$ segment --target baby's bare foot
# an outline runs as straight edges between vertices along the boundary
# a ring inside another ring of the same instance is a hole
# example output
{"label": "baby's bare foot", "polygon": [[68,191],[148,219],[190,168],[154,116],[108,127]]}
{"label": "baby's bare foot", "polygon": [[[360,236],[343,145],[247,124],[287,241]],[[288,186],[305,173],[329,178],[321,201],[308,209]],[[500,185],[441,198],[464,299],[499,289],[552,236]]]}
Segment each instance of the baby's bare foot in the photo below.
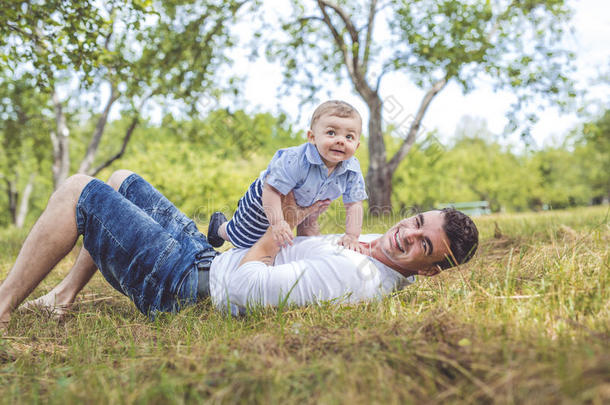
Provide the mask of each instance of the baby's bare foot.
{"label": "baby's bare foot", "polygon": [[51,292],[34,300],[28,301],[21,306],[19,310],[23,310],[37,312],[45,312],[50,316],[60,320],[69,312],[72,306],[72,302],[62,302],[58,299],[57,295]]}

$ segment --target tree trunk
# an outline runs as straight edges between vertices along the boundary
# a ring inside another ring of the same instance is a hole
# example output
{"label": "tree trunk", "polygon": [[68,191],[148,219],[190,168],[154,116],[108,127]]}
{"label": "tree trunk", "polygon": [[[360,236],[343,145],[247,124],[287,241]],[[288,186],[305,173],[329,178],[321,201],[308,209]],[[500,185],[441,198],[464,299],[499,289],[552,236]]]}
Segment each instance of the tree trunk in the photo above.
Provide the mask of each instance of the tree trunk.
{"label": "tree trunk", "polygon": [[54,189],[57,189],[60,184],[68,177],[70,167],[69,144],[69,132],[61,103],[54,88],[53,90],[52,99],[55,111],[56,125],[56,132],[51,132],[51,139],[53,147],[53,156],[54,160],[52,169],[53,173],[53,179]]}
{"label": "tree trunk", "polygon": [[[382,101],[379,96],[379,83],[383,73],[379,75],[376,87],[372,87],[365,78],[368,68],[369,54],[373,32],[373,23],[378,10],[377,5],[377,0],[372,0],[369,7],[368,24],[364,45],[360,38],[360,32],[350,18],[348,13],[337,3],[326,0],[317,0],[319,8],[322,13],[322,18],[317,18],[326,24],[332,36],[338,51],[340,51],[351,81],[355,89],[366,103],[369,109],[369,166],[366,178],[367,192],[369,200],[369,213],[373,215],[381,215],[391,213],[392,177],[398,166],[412,147],[421,128],[421,123],[428,107],[433,98],[444,88],[447,82],[447,77],[436,82],[424,97],[414,120],[411,124],[407,136],[394,156],[388,162],[382,128]],[[335,12],[340,20],[334,21],[330,16],[327,8]],[[345,26],[339,28],[335,25],[341,20]],[[364,53],[358,53],[363,44]]]}
{"label": "tree trunk", "polygon": [[20,201],[19,202],[19,206],[15,220],[14,224],[17,228],[21,229],[24,225],[26,216],[29,209],[29,200],[34,186],[34,182],[35,174],[31,173],[28,182],[25,187]]}
{"label": "tree trunk", "polygon": [[9,210],[11,221],[14,225],[16,221],[17,209],[18,191],[17,193],[15,182],[5,179],[6,184],[7,188],[6,187],[7,193]]}
{"label": "tree trunk", "polygon": [[392,181],[391,174],[388,173],[387,167],[383,167],[375,170],[370,167],[366,177],[366,181],[369,206],[368,212],[372,215],[377,216],[390,214],[392,211],[391,199],[392,189]]}
{"label": "tree trunk", "polygon": [[381,110],[382,106],[381,100],[377,97],[371,97],[367,102],[370,114],[368,129],[369,129],[369,166],[366,178],[367,191],[369,204],[369,213],[376,216],[386,214],[392,211],[391,199],[392,189],[392,174],[388,166],[386,158],[386,151],[383,139]]}

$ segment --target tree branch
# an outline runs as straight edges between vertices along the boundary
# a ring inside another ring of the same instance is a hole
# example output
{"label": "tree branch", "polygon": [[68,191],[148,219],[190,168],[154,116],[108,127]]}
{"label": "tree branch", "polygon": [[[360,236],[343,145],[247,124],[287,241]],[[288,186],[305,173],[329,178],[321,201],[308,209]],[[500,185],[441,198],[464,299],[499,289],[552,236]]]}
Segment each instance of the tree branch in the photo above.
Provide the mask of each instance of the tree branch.
{"label": "tree branch", "polygon": [[342,8],[335,4],[331,3],[326,0],[318,0],[318,4],[322,9],[322,6],[328,7],[334,10],[340,17],[344,23],[347,30],[351,37],[353,43],[355,44],[359,42],[358,32],[357,30],[351,21],[349,17]]}
{"label": "tree branch", "polygon": [[324,4],[321,0],[318,0],[318,4],[321,11],[323,15],[323,20],[331,32],[336,43],[342,53],[345,62],[351,77],[353,70],[353,66],[350,62],[350,59],[348,58],[346,45],[342,35],[337,31],[331,21],[329,16],[326,11]]}
{"label": "tree branch", "polygon": [[382,77],[390,71],[391,70],[387,68],[392,64],[385,64],[387,65],[383,67],[382,70],[377,78],[376,83],[376,87],[375,85],[374,91],[377,92],[379,91],[380,84]]}
{"label": "tree branch", "polygon": [[[351,51],[351,57],[352,69],[356,77],[360,77],[359,68],[359,33],[358,31],[352,22],[349,16],[339,5],[329,2],[325,0],[318,0],[318,4],[323,6],[328,7],[335,11],[339,16],[343,22],[350,36],[352,42]],[[347,48],[346,50],[346,57],[347,55]],[[330,20],[327,22],[330,23]]]}
{"label": "tree branch", "polygon": [[100,171],[109,166],[116,160],[122,157],[133,133],[133,132],[139,123],[139,113],[142,109],[147,100],[154,94],[152,93],[142,99],[139,105],[136,109],[136,114],[133,118],[132,121],[125,134],[121,147],[119,151],[93,170],[91,176],[96,176]]}
{"label": "tree branch", "polygon": [[366,72],[368,71],[368,63],[370,51],[374,21],[376,13],[377,0],[371,0],[369,12],[366,37],[365,41],[363,61],[362,63],[363,71]]}
{"label": "tree branch", "polygon": [[78,172],[88,174],[98,149],[100,141],[103,135],[105,127],[107,123],[110,110],[115,101],[118,99],[119,95],[115,85],[111,82],[111,94],[101,115],[97,123],[92,137],[87,149],[85,156],[82,161]]}
{"label": "tree branch", "polygon": [[59,99],[54,85],[52,88],[52,101],[54,106],[57,134],[51,133],[51,138],[54,148],[54,161],[53,165],[54,185],[55,189],[68,177],[70,163],[69,148],[69,130],[67,126],[66,119],[61,102]]}
{"label": "tree branch", "polygon": [[[391,159],[388,164],[391,172],[395,171],[399,164],[409,152],[415,141],[416,137],[421,125],[421,122],[432,100],[446,85],[450,77],[446,77],[436,82],[423,98],[418,111],[413,121],[410,126],[409,131],[407,136],[396,153]],[[503,19],[508,16],[512,9],[517,6],[518,2],[517,0],[513,0],[502,13],[499,14],[497,18],[486,38],[489,41],[499,28]]]}
{"label": "tree branch", "polygon": [[[377,97],[377,93],[371,89],[366,80],[363,73],[359,68],[359,62],[358,45],[359,43],[358,32],[353,24],[344,10],[337,5],[332,4],[325,0],[317,0],[318,5],[324,17],[323,20],[331,32],[338,46],[342,53],[344,61],[350,77],[354,86],[358,92],[368,102]],[[332,23],[326,9],[327,6],[336,12],[344,23],[346,28],[349,33],[352,40],[352,47],[351,58],[348,52],[347,46],[342,35],[336,29]]]}
{"label": "tree branch", "polygon": [[121,148],[118,153],[114,155],[93,170],[91,176],[96,176],[100,171],[109,166],[116,160],[122,157],[124,153],[132,135],[135,129],[139,122],[139,117],[137,114],[132,120],[132,121],[124,136]]}
{"label": "tree branch", "polygon": [[301,26],[305,25],[304,23],[311,20],[320,21],[324,22],[324,19],[318,16],[309,16],[305,17],[301,17],[297,19],[297,23],[298,21],[301,25]]}
{"label": "tree branch", "polygon": [[429,105],[434,97],[444,88],[447,83],[447,78],[443,78],[435,83],[428,91],[423,98],[417,113],[413,121],[410,126],[408,134],[398,150],[388,163],[390,171],[393,173],[404,158],[407,155],[415,141],[418,132],[423,118]]}

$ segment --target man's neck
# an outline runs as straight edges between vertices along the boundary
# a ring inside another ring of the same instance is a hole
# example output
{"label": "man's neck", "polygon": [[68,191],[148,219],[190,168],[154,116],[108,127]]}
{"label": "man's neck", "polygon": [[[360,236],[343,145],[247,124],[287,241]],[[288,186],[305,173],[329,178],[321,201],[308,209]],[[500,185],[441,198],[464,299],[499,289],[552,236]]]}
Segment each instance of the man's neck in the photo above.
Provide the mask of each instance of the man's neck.
{"label": "man's neck", "polygon": [[368,243],[364,242],[359,242],[364,248],[364,254],[374,258],[389,267],[406,277],[419,274],[415,271],[404,269],[399,266],[395,263],[390,260],[384,253],[381,248],[380,243],[380,237]]}

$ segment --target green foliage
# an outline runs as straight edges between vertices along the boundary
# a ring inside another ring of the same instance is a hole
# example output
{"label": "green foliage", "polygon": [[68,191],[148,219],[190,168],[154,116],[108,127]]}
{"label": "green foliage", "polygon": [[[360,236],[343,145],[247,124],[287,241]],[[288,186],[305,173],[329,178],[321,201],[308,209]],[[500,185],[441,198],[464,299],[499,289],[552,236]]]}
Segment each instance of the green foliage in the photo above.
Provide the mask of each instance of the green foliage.
{"label": "green foliage", "polygon": [[53,123],[49,113],[49,107],[50,101],[48,96],[37,89],[34,78],[27,74],[16,81],[3,75],[0,75],[0,117],[0,133],[2,137],[2,160],[4,168],[13,167],[23,160],[25,151],[30,152],[28,158],[40,163],[47,157],[44,151],[50,147],[50,141],[47,134],[53,127]]}
{"label": "green foliage", "polygon": [[210,112],[204,120],[177,120],[171,116],[167,116],[162,124],[164,131],[172,132],[182,141],[216,152],[226,158],[237,156],[247,157],[254,153],[273,153],[279,148],[292,146],[302,143],[304,139],[299,133],[295,133],[283,114],[275,117],[268,113],[258,113],[251,116],[240,110],[232,112],[227,109],[218,109]]}
{"label": "green foliage", "polygon": [[[608,171],[603,171],[606,153],[601,148],[584,141],[573,146],[548,147],[535,151],[514,152],[508,147],[500,145],[499,140],[487,130],[483,123],[470,123],[464,119],[464,127],[459,130],[452,145],[444,147],[429,140],[434,138],[432,134],[417,145],[400,165],[394,177],[394,203],[403,208],[412,207],[430,209],[441,203],[480,200],[488,200],[493,211],[516,211],[571,207],[599,202],[605,194],[598,184],[608,184]],[[393,144],[390,137],[388,144]]]}
{"label": "green foliage", "polygon": [[123,54],[124,61],[119,72],[128,78],[126,97],[153,97],[160,101],[172,102],[174,109],[178,105],[191,114],[199,111],[201,99],[208,101],[214,98],[214,92],[209,90],[222,88],[216,73],[225,64],[230,63],[226,55],[227,50],[233,46],[235,41],[230,30],[237,17],[238,12],[248,1],[214,1],[174,0],[156,3],[152,15],[154,22],[140,30],[122,36],[115,48]]}
{"label": "green foliage", "polygon": [[[77,172],[95,174],[112,161],[120,157],[132,131],[143,119],[148,102],[153,99],[157,107],[171,105],[173,111],[190,114],[200,113],[224,90],[235,85],[232,78],[228,84],[219,83],[216,73],[228,60],[226,53],[234,44],[231,28],[239,10],[249,3],[256,6],[256,1],[212,1],[174,0],[154,3],[147,0],[113,0],[101,2],[50,1],[46,2],[14,1],[3,6],[0,21],[0,70],[3,84],[11,91],[25,83],[31,88],[34,82],[44,92],[53,97],[53,108],[49,109],[49,96],[35,95],[46,99],[28,103],[28,115],[45,118],[45,125],[31,125],[36,135],[27,128],[22,118],[10,127],[3,128],[6,153],[0,167],[0,177],[15,166],[10,160],[48,162],[55,156],[57,165],[53,171],[54,188],[69,173]],[[117,110],[117,106],[122,119],[109,134],[105,132],[108,117]],[[49,143],[48,137],[55,126],[66,144]],[[71,118],[75,118],[84,123],[73,127]],[[71,148],[67,146],[70,135],[75,138]],[[77,162],[69,158],[75,154],[83,159]],[[65,118],[72,132],[61,124]],[[55,125],[51,125],[50,117],[57,119]],[[9,197],[9,205],[13,206],[14,197]],[[0,224],[7,223],[0,213]],[[52,173],[48,168],[41,173]],[[0,196],[0,203],[7,202]],[[102,153],[98,153],[100,141]]]}
{"label": "green foliage", "polygon": [[[583,134],[573,146],[547,147],[538,151],[515,152],[512,148],[500,144],[500,139],[488,131],[484,123],[465,118],[454,142],[446,146],[441,144],[433,132],[422,139],[400,165],[394,177],[392,198],[396,211],[407,212],[413,208],[423,210],[433,208],[441,203],[486,200],[490,202],[492,211],[519,211],[578,206],[602,201],[604,186],[608,181],[608,172],[600,172],[606,163],[603,149]],[[232,112],[225,109],[212,111],[204,120],[178,120],[167,116],[160,128],[144,124],[136,130],[124,157],[99,174],[105,180],[116,169],[125,168],[140,173],[170,197],[182,210],[202,223],[206,222],[210,213],[216,210],[231,214],[248,186],[265,167],[277,149],[306,142],[302,131],[295,132],[283,116],[275,117],[267,112],[249,115],[240,110]],[[7,163],[10,156],[29,156],[28,138],[8,137],[22,146],[2,149],[4,177],[13,170],[20,170],[21,181],[25,181],[31,167],[45,167],[48,171],[50,164],[47,157],[38,164],[25,158],[11,160],[12,164]],[[108,124],[107,136],[99,145],[101,153],[108,154],[119,148],[122,135],[131,120],[127,117]],[[47,180],[38,175],[33,202],[34,208],[29,218],[36,218],[45,204],[52,187]],[[90,119],[72,131],[74,153],[84,153],[84,139],[96,122]],[[343,229],[343,208],[338,201],[331,208],[321,222],[338,225],[337,233]],[[369,159],[365,138],[356,153],[365,174]],[[385,140],[389,152],[393,153],[400,145],[401,139],[386,135]],[[22,93],[26,99],[36,103],[34,94]],[[7,211],[1,219],[3,225],[10,223]],[[39,131],[45,126],[37,124],[30,127],[32,131]],[[5,194],[0,194],[0,203],[7,204]],[[41,132],[37,135],[42,142],[48,142]]]}
{"label": "green foliage", "polygon": [[[574,54],[560,40],[569,29],[572,11],[565,0],[525,1],[497,0],[458,1],[454,0],[394,0],[383,4],[370,1],[328,2],[340,6],[343,15],[326,5],[325,15],[320,1],[317,8],[302,0],[293,0],[293,14],[281,25],[287,37],[270,41],[267,47],[267,55],[274,60],[281,60],[285,68],[284,75],[287,88],[303,88],[310,97],[321,91],[327,80],[341,80],[364,72],[369,91],[378,91],[382,78],[390,72],[400,72],[410,76],[419,87],[426,90],[441,79],[458,81],[465,93],[472,90],[484,76],[492,82],[495,88],[509,89],[518,99],[509,113],[511,131],[523,124],[529,124],[536,120],[529,102],[534,99],[540,104],[540,96],[551,104],[565,106],[577,96],[570,76],[573,71]],[[389,27],[389,36],[380,41],[375,31],[367,31],[373,26],[383,25]],[[366,102],[367,95],[358,86],[363,83],[353,83]],[[342,50],[336,41],[338,35],[345,44]],[[326,19],[335,27],[334,33],[327,26]],[[371,15],[371,4],[377,6]]]}
{"label": "green foliage", "polygon": [[600,201],[604,199],[610,200],[610,110],[606,110],[601,117],[591,122],[584,125],[581,135],[574,152],[580,162],[585,166],[582,175],[586,183],[591,185],[595,198]]}
{"label": "green foliage", "polygon": [[[55,0],[40,2],[13,0],[2,6],[2,13],[0,19],[0,47],[3,51],[3,57],[0,63],[0,70],[9,69],[17,73],[21,68],[20,64],[30,64],[36,72],[36,78],[41,87],[47,87],[53,83],[57,72],[70,69],[90,84],[86,77],[96,70],[109,51],[102,46],[112,32],[112,19],[107,10],[125,7],[127,2],[120,0],[104,1],[106,9],[102,9],[96,5],[94,1],[73,1]],[[138,0],[129,2],[134,10],[143,8]]]}
{"label": "green foliage", "polygon": [[553,148],[551,147],[541,151],[534,156],[531,166],[540,177],[540,188],[534,195],[536,205],[542,204],[556,208],[587,204],[591,201],[592,196],[590,184],[583,181],[582,176],[584,161],[580,161],[574,153],[562,148]]}
{"label": "green foliage", "polygon": [[[50,140],[48,134],[52,129],[52,119],[49,115],[49,96],[38,89],[35,79],[30,75],[26,74],[18,80],[12,80],[4,75],[0,75],[0,156],[0,226],[5,226],[13,222],[10,210],[14,210],[21,200],[21,194],[27,182],[33,180],[35,183],[33,200],[44,200],[48,192],[48,183],[41,179],[42,173],[49,172],[51,163],[46,151],[50,150]],[[30,179],[31,174],[34,178]]]}
{"label": "green foliage", "polygon": [[[206,222],[213,211],[221,210],[231,215],[236,208],[238,201],[251,183],[268,164],[277,149],[303,143],[304,139],[298,134],[294,134],[282,115],[277,118],[267,113],[261,113],[250,116],[240,110],[233,112],[222,109],[211,112],[205,120],[178,121],[167,117],[161,127],[142,127],[136,131],[125,157],[100,174],[100,178],[106,178],[114,170],[125,167],[142,175],[173,201],[183,212],[201,222]],[[108,130],[112,133],[124,123],[114,121]]]}

